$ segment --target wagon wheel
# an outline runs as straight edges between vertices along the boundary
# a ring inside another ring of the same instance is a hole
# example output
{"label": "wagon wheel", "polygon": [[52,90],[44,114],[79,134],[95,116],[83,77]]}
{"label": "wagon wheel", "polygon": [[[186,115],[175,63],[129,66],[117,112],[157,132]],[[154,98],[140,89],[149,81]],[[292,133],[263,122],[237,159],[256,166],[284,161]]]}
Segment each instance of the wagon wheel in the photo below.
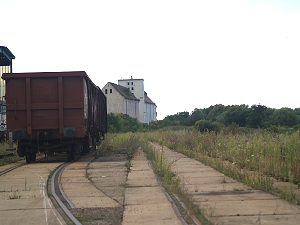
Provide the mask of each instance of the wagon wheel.
{"label": "wagon wheel", "polygon": [[17,149],[17,153],[19,157],[24,157],[25,155],[25,148],[26,147],[22,146],[18,143]]}
{"label": "wagon wheel", "polygon": [[26,163],[30,164],[31,162],[31,153],[30,152],[26,152]]}
{"label": "wagon wheel", "polygon": [[36,160],[36,153],[32,152],[31,155],[31,162],[35,162]]}

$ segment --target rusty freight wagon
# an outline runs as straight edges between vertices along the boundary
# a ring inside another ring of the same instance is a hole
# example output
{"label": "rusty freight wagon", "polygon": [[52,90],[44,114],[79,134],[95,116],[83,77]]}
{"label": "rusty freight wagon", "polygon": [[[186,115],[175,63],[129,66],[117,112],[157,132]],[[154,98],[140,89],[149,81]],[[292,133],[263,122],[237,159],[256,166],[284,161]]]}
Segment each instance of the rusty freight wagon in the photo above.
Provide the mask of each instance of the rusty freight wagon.
{"label": "rusty freight wagon", "polygon": [[30,73],[8,73],[1,75],[6,83],[6,98],[7,132],[12,132],[13,140],[17,142],[17,152],[20,157],[26,156],[27,163],[36,161],[36,152],[44,152],[46,156],[47,154],[67,152],[67,161],[71,161],[77,153],[84,153],[95,147],[107,131],[107,109],[106,98],[99,87],[92,82],[85,72],[81,71],[75,71],[73,72],[52,72]]}

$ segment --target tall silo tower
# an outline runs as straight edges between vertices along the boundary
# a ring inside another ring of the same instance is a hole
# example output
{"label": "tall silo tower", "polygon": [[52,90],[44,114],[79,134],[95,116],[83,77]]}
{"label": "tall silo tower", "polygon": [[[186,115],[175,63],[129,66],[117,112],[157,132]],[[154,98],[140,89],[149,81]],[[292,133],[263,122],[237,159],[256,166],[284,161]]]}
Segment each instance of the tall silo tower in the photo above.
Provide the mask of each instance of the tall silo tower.
{"label": "tall silo tower", "polygon": [[133,79],[131,76],[131,79],[122,79],[118,80],[118,84],[122,86],[127,87],[136,98],[140,100],[139,107],[139,116],[138,118],[139,122],[144,123],[145,123],[144,112],[145,114],[145,108],[144,89],[144,80],[142,79]]}
{"label": "tall silo tower", "polygon": [[1,78],[3,73],[12,73],[12,60],[16,58],[8,48],[4,46],[0,46],[0,139],[4,138],[3,137],[4,132],[6,132],[6,110],[5,91],[5,81]]}

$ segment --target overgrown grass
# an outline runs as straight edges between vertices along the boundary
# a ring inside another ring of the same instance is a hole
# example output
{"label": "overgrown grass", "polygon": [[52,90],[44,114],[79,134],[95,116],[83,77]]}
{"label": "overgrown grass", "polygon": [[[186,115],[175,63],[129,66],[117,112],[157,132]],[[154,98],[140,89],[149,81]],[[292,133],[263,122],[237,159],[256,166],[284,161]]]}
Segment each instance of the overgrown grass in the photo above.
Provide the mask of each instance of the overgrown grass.
{"label": "overgrown grass", "polygon": [[125,148],[128,149],[127,157],[128,161],[126,163],[128,173],[134,153],[138,148],[142,148],[146,154],[148,159],[152,162],[153,168],[155,172],[158,176],[162,184],[162,185],[169,194],[176,194],[180,197],[181,201],[185,204],[189,211],[201,221],[204,225],[210,223],[204,218],[204,214],[200,211],[199,207],[194,204],[187,194],[185,189],[183,185],[181,185],[180,179],[176,175],[171,169],[171,163],[165,158],[164,153],[163,146],[161,150],[156,150],[149,144],[149,140],[146,138],[145,133],[134,133],[136,134],[129,133],[121,134],[108,134],[105,139],[99,147],[97,154],[97,156],[101,156],[109,153],[109,151]]}
{"label": "overgrown grass", "polygon": [[[19,161],[25,158],[23,157],[18,157],[17,154],[16,150],[8,151],[6,150],[9,148],[9,144],[5,142],[1,142],[0,145],[0,154],[10,153],[13,152],[14,154],[14,156],[4,157],[6,158],[0,159],[0,166],[2,166]],[[13,146],[14,147],[16,147],[15,143]]]}
{"label": "overgrown grass", "polygon": [[[255,188],[273,193],[284,199],[296,203],[300,202],[293,190],[292,185],[297,183],[300,187],[300,132],[282,134],[274,133],[263,130],[254,130],[245,134],[237,132],[231,133],[215,133],[213,132],[201,133],[191,130],[177,130],[175,131],[159,131],[144,133],[108,134],[99,149],[98,156],[105,154],[113,149],[125,147],[128,151],[128,168],[130,168],[131,160],[136,149],[140,147],[146,152],[148,159],[153,162],[154,170],[160,178],[163,186],[168,192],[177,194],[193,214],[204,224],[208,223],[204,218],[203,214],[188,196],[179,178],[171,171],[171,164],[164,156],[164,151],[163,147],[159,151],[154,149],[149,145],[149,141],[158,142],[161,146],[166,146],[169,148],[196,159],[210,166],[227,175]],[[285,187],[278,190],[274,185],[274,181],[289,181]]]}
{"label": "overgrown grass", "polygon": [[[257,130],[248,134],[232,133],[226,133],[221,132],[217,134],[213,132],[201,133],[189,130],[179,130],[181,131],[158,132],[146,133],[148,139],[159,143],[184,154],[189,157],[193,157],[204,163],[213,167],[225,174],[241,181],[255,188],[275,193],[275,190],[273,185],[274,179],[285,181],[300,185],[300,133],[296,132],[291,134],[278,134],[262,130]],[[294,202],[298,201],[290,188],[286,191],[282,190],[280,196],[285,199]]]}
{"label": "overgrown grass", "polygon": [[161,150],[157,150],[153,148],[153,147],[149,145],[148,141],[145,141],[145,145],[143,149],[147,155],[148,159],[153,162],[154,168],[156,173],[159,177],[165,190],[170,194],[177,194],[182,202],[184,203],[187,208],[203,225],[210,224],[208,220],[204,217],[204,213],[200,209],[189,196],[180,179],[172,170],[171,165],[172,167],[172,162],[168,161],[165,156],[163,146],[162,146]]}
{"label": "overgrown grass", "polygon": [[137,149],[141,145],[139,139],[132,133],[122,133],[120,134],[107,134],[96,152],[96,157],[104,156],[109,155],[112,151],[116,152],[125,153],[127,156],[127,160],[125,164],[126,168],[127,168],[127,172],[130,172],[131,162],[132,159],[134,154]]}

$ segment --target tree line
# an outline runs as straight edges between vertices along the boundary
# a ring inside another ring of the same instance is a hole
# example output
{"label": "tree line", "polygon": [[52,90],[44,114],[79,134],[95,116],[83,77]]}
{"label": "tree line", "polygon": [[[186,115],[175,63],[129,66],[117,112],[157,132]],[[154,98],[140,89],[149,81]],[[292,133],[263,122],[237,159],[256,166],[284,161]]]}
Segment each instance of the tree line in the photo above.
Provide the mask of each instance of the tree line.
{"label": "tree line", "polygon": [[168,115],[162,120],[150,123],[149,125],[141,124],[136,119],[124,114],[109,114],[108,117],[109,132],[123,132],[124,130],[133,132],[162,129],[166,127],[177,126],[192,126],[201,131],[211,130],[212,131],[218,131],[223,127],[228,127],[232,126],[241,127],[253,128],[276,129],[276,127],[292,127],[298,129],[300,122],[300,108],[293,109],[285,107],[279,109],[269,108],[263,105],[253,105],[250,107],[247,105],[235,105],[227,106],[220,104],[201,109],[196,108],[190,113],[185,111],[172,115]]}

